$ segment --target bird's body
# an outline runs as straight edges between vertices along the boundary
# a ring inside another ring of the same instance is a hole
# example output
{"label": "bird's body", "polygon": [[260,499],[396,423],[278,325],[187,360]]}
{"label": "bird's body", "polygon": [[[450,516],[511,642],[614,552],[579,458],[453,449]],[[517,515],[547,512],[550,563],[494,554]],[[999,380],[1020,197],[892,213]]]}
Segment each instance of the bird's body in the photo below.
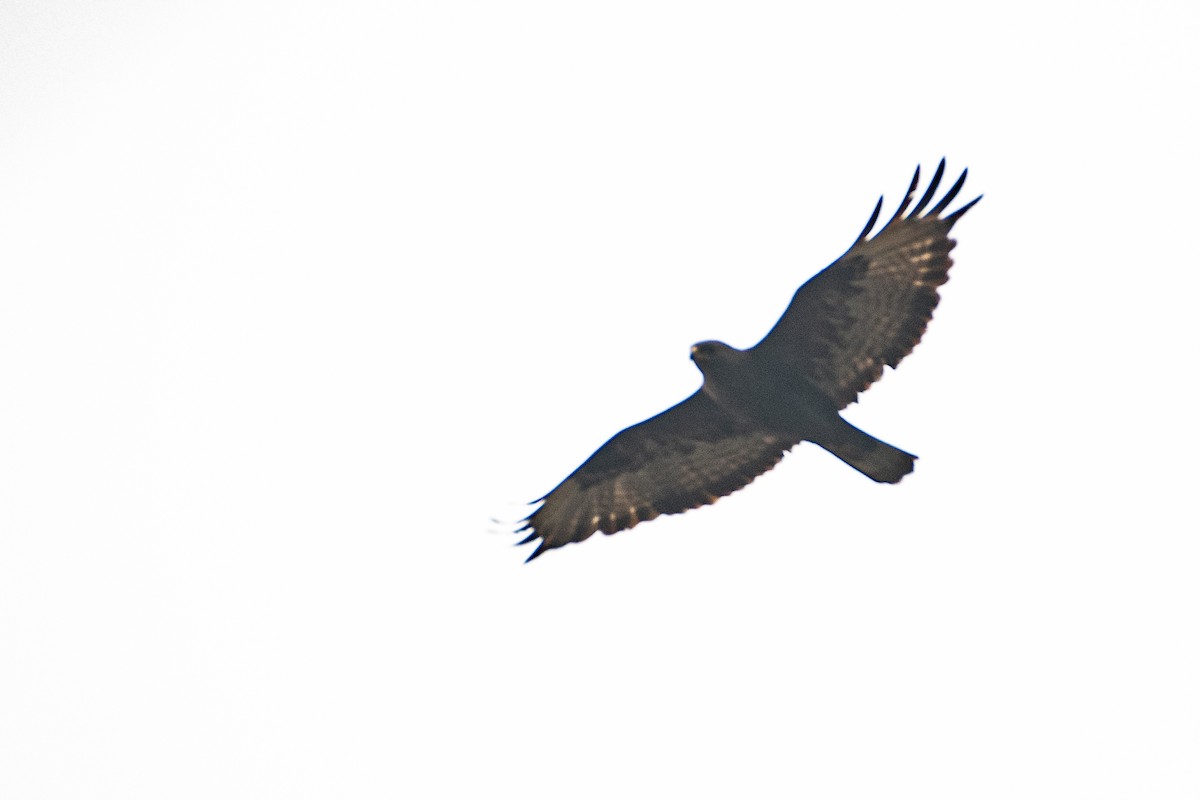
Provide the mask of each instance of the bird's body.
{"label": "bird's body", "polygon": [[937,287],[946,281],[954,242],[947,235],[952,226],[979,198],[944,218],[940,216],[962,187],[966,171],[933,209],[920,215],[933,197],[945,167],[941,163],[927,191],[908,216],[904,216],[919,180],[919,169],[900,208],[875,237],[866,238],[877,220],[880,204],[850,251],[802,286],[772,330],[755,346],[743,351],[714,340],[693,345],[691,357],[705,378],[702,387],[681,403],[614,436],[543,499],[520,530],[530,532],[522,543],[542,539],[530,560],[546,550],[588,538],[597,531],[613,534],[659,515],[675,513],[709,503],[740,488],[775,465],[786,452],[801,441],[812,441],[877,482],[895,483],[912,471],[916,457],[864,433],[841,418],[839,412],[880,376],[885,365],[894,367],[918,343],[937,303]]}
{"label": "bird's body", "polygon": [[703,342],[693,347],[693,357],[704,376],[702,391],[724,412],[732,417],[739,417],[751,427],[768,432],[782,441],[815,443],[877,482],[895,483],[912,470],[915,458],[860,431],[841,418],[834,403],[799,373],[762,367],[753,350],[738,350],[720,342]]}
{"label": "bird's body", "polygon": [[704,342],[694,346],[692,358],[705,378],[701,390],[725,412],[779,433],[794,432],[799,440],[808,439],[804,432],[817,433],[829,413],[836,414],[837,410],[829,400],[799,374],[782,371],[771,373],[758,369],[753,350],[738,350],[719,342]]}

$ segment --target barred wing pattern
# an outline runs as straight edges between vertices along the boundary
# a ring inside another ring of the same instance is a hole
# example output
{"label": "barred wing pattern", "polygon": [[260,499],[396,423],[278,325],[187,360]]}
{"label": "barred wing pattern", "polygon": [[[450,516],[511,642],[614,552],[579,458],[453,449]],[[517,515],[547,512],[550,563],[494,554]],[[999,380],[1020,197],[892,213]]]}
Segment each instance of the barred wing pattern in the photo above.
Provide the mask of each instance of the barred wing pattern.
{"label": "barred wing pattern", "polygon": [[726,414],[701,390],[677,405],[614,436],[553,490],[541,499],[542,505],[526,518],[518,532],[530,531],[520,544],[542,539],[527,561],[547,550],[586,539],[598,530],[609,535],[664,514],[675,514],[710,503],[745,486],[779,462],[786,451],[797,443],[743,424]]}
{"label": "barred wing pattern", "polygon": [[948,235],[955,222],[978,201],[978,197],[946,217],[939,217],[961,190],[967,175],[966,169],[942,199],[925,214],[921,213],[934,197],[946,166],[943,158],[927,190],[909,214],[905,215],[920,180],[918,167],[905,198],[893,216],[874,237],[868,238],[882,208],[882,197],[865,228],[849,251],[798,289],[785,312],[766,337],[753,348],[755,355],[780,368],[797,371],[835,402],[839,410],[856,401],[859,394],[881,377],[884,365],[895,367],[920,341],[939,299],[937,288],[946,282],[952,261],[949,255],[956,243]]}

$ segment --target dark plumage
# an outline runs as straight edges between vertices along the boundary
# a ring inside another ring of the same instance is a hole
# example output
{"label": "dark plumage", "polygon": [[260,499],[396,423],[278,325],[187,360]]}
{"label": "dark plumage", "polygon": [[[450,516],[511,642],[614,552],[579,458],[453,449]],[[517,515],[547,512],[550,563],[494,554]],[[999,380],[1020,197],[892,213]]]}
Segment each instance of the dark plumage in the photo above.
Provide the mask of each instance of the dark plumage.
{"label": "dark plumage", "polygon": [[938,302],[937,288],[947,281],[954,241],[948,235],[954,224],[980,197],[942,217],[966,180],[967,170],[927,213],[945,169],[943,159],[925,193],[908,212],[919,181],[919,167],[898,210],[875,236],[868,238],[882,207],[882,197],[854,245],[840,258],[801,286],[778,322],[757,345],[742,351],[712,340],[693,345],[691,357],[704,376],[703,386],[680,404],[615,435],[545,497],[517,532],[530,531],[521,544],[541,539],[529,560],[549,549],[584,540],[597,531],[613,534],[663,514],[671,514],[708,504],[739,489],[774,466],[790,448],[802,441],[812,441],[877,482],[895,483],[913,470],[914,456],[866,434],[842,419],[838,413],[881,376],[885,365],[895,368],[920,340]]}

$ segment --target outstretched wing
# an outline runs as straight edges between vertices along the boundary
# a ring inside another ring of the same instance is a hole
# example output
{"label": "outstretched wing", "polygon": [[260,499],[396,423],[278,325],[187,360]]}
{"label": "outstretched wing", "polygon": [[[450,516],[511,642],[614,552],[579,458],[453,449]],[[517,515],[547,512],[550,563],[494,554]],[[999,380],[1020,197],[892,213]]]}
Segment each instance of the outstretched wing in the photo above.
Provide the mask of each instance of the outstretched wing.
{"label": "outstretched wing", "polygon": [[882,197],[857,241],[843,256],[799,288],[782,317],[754,350],[757,356],[780,368],[798,371],[842,408],[856,401],[858,395],[881,377],[884,365],[894,367],[916,347],[939,300],[937,287],[946,282],[952,261],[949,255],[956,243],[948,234],[957,220],[981,198],[976,198],[945,218],[940,216],[958,194],[967,176],[966,170],[940,201],[925,214],[921,213],[934,197],[946,166],[943,158],[927,190],[909,214],[905,215],[919,181],[919,167],[897,212],[873,238],[867,238],[880,213]]}
{"label": "outstretched wing", "polygon": [[797,441],[755,429],[723,411],[700,389],[693,396],[658,415],[616,434],[542,500],[542,505],[526,518],[518,532],[530,531],[521,544],[542,539],[528,561],[547,550],[585,540],[598,530],[610,535],[661,515],[678,513],[710,503],[747,485],[756,477],[773,467]]}

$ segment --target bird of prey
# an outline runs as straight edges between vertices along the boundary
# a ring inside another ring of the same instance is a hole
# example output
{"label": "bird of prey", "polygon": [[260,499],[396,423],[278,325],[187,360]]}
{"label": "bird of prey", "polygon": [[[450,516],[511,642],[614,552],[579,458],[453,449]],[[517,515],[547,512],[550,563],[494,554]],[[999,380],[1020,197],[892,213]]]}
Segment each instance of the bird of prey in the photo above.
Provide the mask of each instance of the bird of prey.
{"label": "bird of prey", "polygon": [[946,166],[943,158],[922,198],[908,211],[919,182],[919,167],[898,210],[874,236],[870,236],[882,209],[882,196],[861,234],[846,253],[799,288],[781,318],[758,344],[743,351],[716,340],[693,344],[690,355],[703,376],[703,385],[682,403],[616,434],[546,496],[517,530],[529,533],[519,544],[541,540],[527,561],[550,549],[585,540],[598,531],[611,535],[663,514],[675,514],[710,503],[741,488],[777,464],[788,450],[802,441],[813,442],[876,482],[896,483],[913,470],[915,456],[875,438],[843,420],[839,413],[881,376],[885,365],[895,367],[919,342],[939,300],[938,287],[948,280],[952,227],[981,197],[943,216],[965,182],[967,170],[929,211]]}

